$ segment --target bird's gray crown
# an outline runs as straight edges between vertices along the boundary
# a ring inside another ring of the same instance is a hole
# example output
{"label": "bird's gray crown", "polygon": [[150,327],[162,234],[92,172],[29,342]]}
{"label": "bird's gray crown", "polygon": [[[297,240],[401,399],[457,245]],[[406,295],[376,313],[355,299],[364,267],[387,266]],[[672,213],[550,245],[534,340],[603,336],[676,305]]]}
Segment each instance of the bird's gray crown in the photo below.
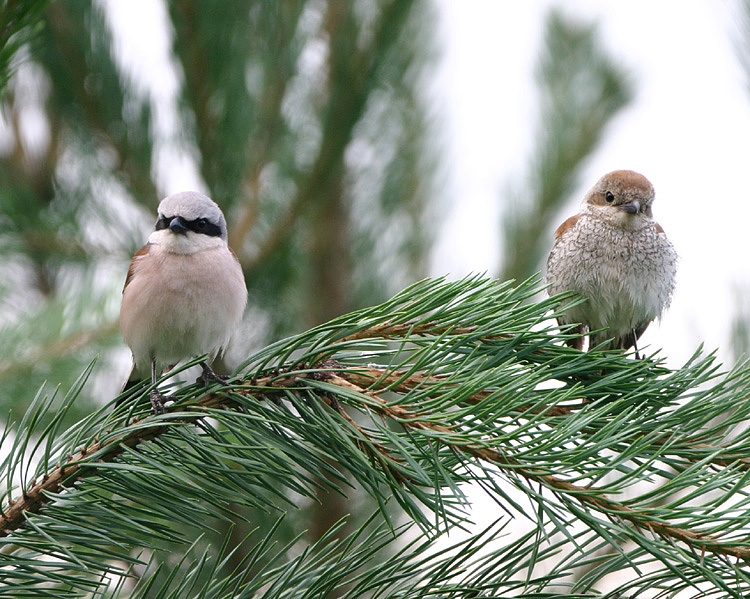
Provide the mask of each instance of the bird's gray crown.
{"label": "bird's gray crown", "polygon": [[219,228],[221,238],[227,241],[227,230],[225,218],[221,210],[217,204],[205,195],[194,191],[185,191],[168,196],[161,201],[158,208],[159,219],[163,217],[170,219],[177,216],[188,222],[205,219]]}

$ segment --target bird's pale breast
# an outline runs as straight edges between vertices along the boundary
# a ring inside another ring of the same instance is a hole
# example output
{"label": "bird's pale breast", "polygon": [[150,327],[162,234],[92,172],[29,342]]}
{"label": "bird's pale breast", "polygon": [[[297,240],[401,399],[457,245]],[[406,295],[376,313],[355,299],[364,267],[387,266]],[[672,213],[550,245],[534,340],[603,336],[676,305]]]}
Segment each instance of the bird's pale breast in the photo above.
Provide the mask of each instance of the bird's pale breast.
{"label": "bird's pale breast", "polygon": [[214,355],[225,346],[242,317],[246,303],[247,293],[241,269],[231,251],[225,247],[206,250],[192,254],[175,254],[161,250],[158,246],[153,246],[134,266],[134,275],[123,293],[123,308],[121,312],[121,328],[124,339],[131,348],[137,367],[142,371],[149,362],[149,355],[153,354],[161,368],[169,366],[187,358],[205,353]]}
{"label": "bird's pale breast", "polygon": [[629,230],[613,226],[599,219],[582,214],[573,227],[568,228],[558,239],[549,257],[547,268],[547,275],[551,294],[572,290],[585,297],[588,301],[570,310],[566,316],[567,322],[581,322],[591,329],[608,328],[611,336],[619,336],[660,316],[669,303],[674,289],[676,269],[676,254],[671,244],[653,221],[636,230]]}

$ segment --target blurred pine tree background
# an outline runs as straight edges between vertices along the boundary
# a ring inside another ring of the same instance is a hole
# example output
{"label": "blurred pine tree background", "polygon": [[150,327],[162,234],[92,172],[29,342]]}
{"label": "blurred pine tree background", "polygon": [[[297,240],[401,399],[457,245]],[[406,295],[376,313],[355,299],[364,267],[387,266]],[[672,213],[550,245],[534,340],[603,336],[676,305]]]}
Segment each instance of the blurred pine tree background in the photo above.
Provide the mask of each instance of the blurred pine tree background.
{"label": "blurred pine tree background", "polygon": [[[169,2],[163,32],[152,22],[144,23],[144,36],[155,29],[169,41],[171,56],[162,79],[177,82],[176,91],[165,106],[163,90],[150,88],[148,78],[128,69],[128,48],[118,47],[106,3],[64,0],[47,5],[32,45],[19,48],[13,78],[4,93],[2,143],[0,157],[1,267],[2,405],[21,412],[43,380],[68,386],[89,360],[100,356],[86,395],[92,403],[117,393],[129,361],[116,327],[120,292],[130,255],[146,240],[159,199],[180,189],[179,173],[196,174],[202,189],[222,207],[230,224],[230,242],[244,266],[250,297],[247,318],[227,361],[231,364],[271,340],[300,331],[352,309],[379,302],[424,274],[435,220],[437,145],[421,89],[432,59],[432,6],[420,0],[389,2],[233,2],[196,0]],[[153,3],[144,18],[154,19]]]}

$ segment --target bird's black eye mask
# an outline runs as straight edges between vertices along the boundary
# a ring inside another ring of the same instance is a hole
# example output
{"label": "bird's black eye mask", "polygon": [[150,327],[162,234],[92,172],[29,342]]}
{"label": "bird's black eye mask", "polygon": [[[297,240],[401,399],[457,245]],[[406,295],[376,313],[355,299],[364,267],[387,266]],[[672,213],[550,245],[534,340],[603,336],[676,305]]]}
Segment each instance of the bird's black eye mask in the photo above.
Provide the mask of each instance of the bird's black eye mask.
{"label": "bird's black eye mask", "polygon": [[155,230],[159,230],[169,228],[174,219],[179,219],[182,226],[196,233],[203,234],[210,236],[221,236],[221,230],[219,226],[211,222],[205,218],[200,218],[189,221],[177,216],[167,217],[160,214],[155,226]]}

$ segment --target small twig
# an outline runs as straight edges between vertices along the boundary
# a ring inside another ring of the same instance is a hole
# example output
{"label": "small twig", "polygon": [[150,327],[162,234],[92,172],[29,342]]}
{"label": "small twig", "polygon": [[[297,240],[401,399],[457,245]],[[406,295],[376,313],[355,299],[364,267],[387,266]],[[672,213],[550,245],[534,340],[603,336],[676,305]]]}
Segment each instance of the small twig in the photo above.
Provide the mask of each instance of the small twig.
{"label": "small twig", "polygon": [[[353,334],[342,337],[338,342],[346,342],[374,338],[383,338],[387,339],[404,337],[405,335],[416,336],[439,335],[448,332],[458,335],[471,333],[475,331],[475,327],[461,326],[449,326],[437,327],[431,323],[426,323],[422,325],[415,325],[407,323],[402,323],[394,324],[384,323],[384,324],[372,326],[361,330]],[[502,336],[487,336],[487,340],[504,338]]]}
{"label": "small twig", "polygon": [[[379,463],[385,469],[389,470],[394,477],[401,483],[414,479],[405,475],[400,469],[395,469],[391,465],[401,462],[389,453],[386,448],[376,442],[372,438],[341,406],[333,394],[323,393],[324,400],[362,436],[369,444],[362,439],[355,439],[358,447]],[[350,384],[345,380],[338,377],[329,370],[335,368],[339,364],[329,360],[322,364],[326,369],[313,373],[309,377],[319,380],[331,381],[338,386],[351,389],[382,401],[374,392],[369,392]]]}

